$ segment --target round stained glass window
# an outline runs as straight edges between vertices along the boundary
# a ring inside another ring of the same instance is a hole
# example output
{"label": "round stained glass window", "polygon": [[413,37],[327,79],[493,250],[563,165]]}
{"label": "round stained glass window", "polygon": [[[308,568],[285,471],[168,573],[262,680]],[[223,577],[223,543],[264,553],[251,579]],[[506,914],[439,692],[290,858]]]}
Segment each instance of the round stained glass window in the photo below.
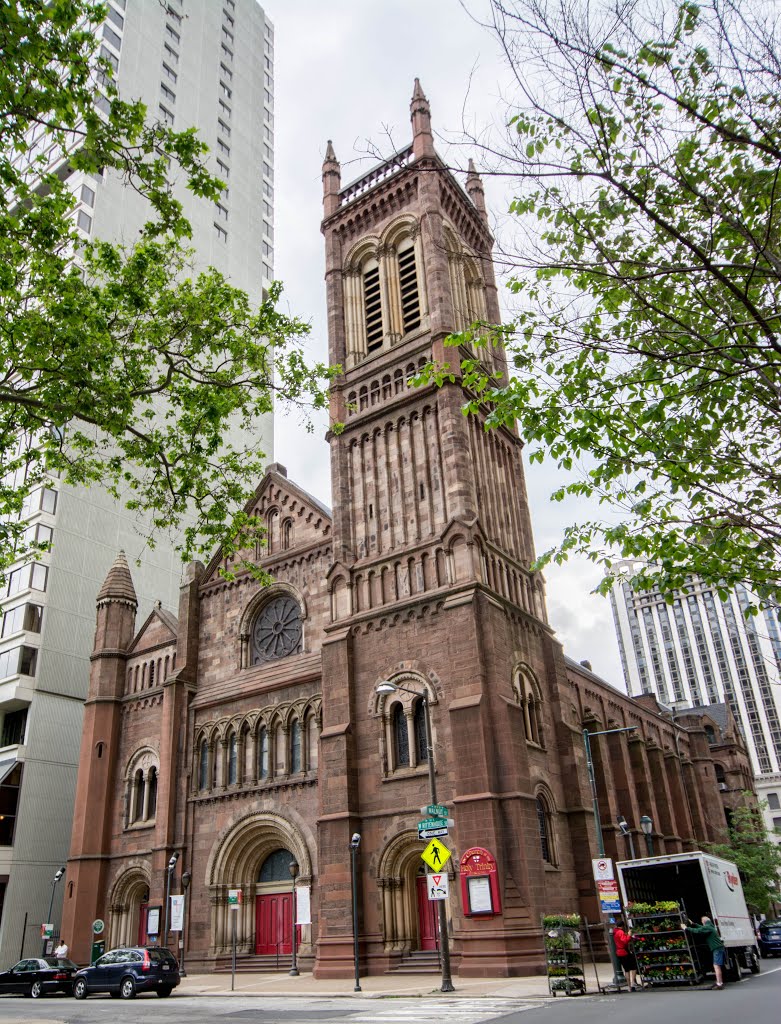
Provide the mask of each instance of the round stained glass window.
{"label": "round stained glass window", "polygon": [[286,595],[271,600],[263,606],[254,623],[252,630],[252,655],[251,662],[254,666],[302,652],[302,623],[300,607],[293,597]]}

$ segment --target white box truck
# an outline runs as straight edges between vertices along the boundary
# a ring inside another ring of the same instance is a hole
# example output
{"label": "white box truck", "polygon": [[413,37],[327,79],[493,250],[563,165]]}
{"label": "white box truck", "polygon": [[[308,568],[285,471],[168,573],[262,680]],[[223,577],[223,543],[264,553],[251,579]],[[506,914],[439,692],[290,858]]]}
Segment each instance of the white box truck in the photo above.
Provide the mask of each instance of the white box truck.
{"label": "white box truck", "polygon": [[[697,925],[704,915],[713,920],[727,949],[727,977],[737,981],[744,969],[759,974],[760,962],[754,926],[745,902],[739,872],[734,864],[705,853],[697,851],[666,856],[650,857],[618,862],[616,866],[624,906],[631,901],[649,902],[672,900],[679,902],[685,914]],[[706,948],[701,955],[702,966],[709,968],[710,960]]]}

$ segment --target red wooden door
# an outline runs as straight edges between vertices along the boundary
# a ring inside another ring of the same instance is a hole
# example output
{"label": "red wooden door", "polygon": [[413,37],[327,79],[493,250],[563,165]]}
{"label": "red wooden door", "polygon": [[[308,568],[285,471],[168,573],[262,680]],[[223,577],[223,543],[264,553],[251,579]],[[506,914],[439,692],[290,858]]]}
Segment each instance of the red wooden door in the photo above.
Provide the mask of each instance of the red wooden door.
{"label": "red wooden door", "polygon": [[148,916],[148,903],[141,903],[139,910],[139,915],[138,936],[137,941],[139,946],[147,945],[147,934],[146,932]]}
{"label": "red wooden door", "polygon": [[291,945],[291,893],[274,893],[256,896],[256,954],[261,955],[290,954],[292,950]]}
{"label": "red wooden door", "polygon": [[420,875],[417,879],[417,899],[420,942],[419,949],[424,950],[434,950],[438,948],[438,921],[437,902],[428,900],[426,878]]}

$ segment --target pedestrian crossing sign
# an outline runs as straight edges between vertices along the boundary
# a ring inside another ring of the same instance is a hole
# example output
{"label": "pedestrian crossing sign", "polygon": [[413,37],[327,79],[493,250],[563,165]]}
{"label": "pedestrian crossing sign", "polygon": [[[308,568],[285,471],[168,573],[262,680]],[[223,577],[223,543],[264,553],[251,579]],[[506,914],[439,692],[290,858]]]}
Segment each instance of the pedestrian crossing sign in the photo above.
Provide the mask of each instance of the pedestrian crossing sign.
{"label": "pedestrian crossing sign", "polygon": [[441,871],[447,861],[451,856],[451,852],[436,838],[431,840],[422,853],[421,857],[428,866],[434,871]]}

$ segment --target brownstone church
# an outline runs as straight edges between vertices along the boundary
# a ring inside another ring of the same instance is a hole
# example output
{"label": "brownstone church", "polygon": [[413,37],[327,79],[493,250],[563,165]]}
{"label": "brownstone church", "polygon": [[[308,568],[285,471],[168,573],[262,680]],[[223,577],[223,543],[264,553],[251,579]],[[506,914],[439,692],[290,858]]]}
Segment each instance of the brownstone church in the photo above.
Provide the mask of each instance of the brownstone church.
{"label": "brownstone church", "polygon": [[[477,320],[499,321],[484,189],[472,169],[463,188],[434,151],[428,102],[417,81],[411,105],[412,143],[344,188],[330,142],[322,171],[330,359],[344,369],[333,390],[332,419],[346,428],[330,435],[333,511],[288,479],[283,466],[270,466],[251,504],[267,523],[267,539],[252,555],[277,581],[265,589],[243,570],[230,581],[221,576],[222,557],[188,566],[177,618],[158,607],[138,629],[133,578],[120,554],[100,591],[62,925],[76,961],[89,960],[92,919],[105,919],[107,947],[155,940],[183,944],[188,966],[211,970],[229,953],[233,920],[244,958],[287,957],[291,950],[291,860],[298,863],[300,963],[320,977],[352,976],[351,835],[358,833],[359,948],[363,972],[393,971],[414,956],[435,961],[439,929],[427,893],[417,824],[430,797],[423,696],[430,710],[438,796],[450,815],[447,920],[455,975],[502,976],[539,971],[541,961],[540,912],[577,911],[597,919],[591,859],[598,852],[582,732],[629,726],[635,730],[592,740],[602,828],[608,856],[628,854],[614,823],[620,811],[635,828],[643,814],[653,819],[657,852],[691,849],[722,836],[726,812],[715,774],[735,792],[750,787],[749,761],[734,722],[722,707],[672,716],[652,699],[631,700],[565,656],[546,619],[543,580],[531,570],[534,550],[518,435],[508,428],[486,431],[480,415],[464,417],[460,385],[413,387],[409,381],[429,359],[456,361],[443,339]],[[190,880],[182,933],[161,934],[166,888],[180,894],[183,874]],[[507,368],[500,348],[480,353],[498,374]],[[241,908],[229,910],[230,889],[242,889]],[[470,886],[476,864],[490,884]],[[383,681],[400,689],[380,695]]]}

